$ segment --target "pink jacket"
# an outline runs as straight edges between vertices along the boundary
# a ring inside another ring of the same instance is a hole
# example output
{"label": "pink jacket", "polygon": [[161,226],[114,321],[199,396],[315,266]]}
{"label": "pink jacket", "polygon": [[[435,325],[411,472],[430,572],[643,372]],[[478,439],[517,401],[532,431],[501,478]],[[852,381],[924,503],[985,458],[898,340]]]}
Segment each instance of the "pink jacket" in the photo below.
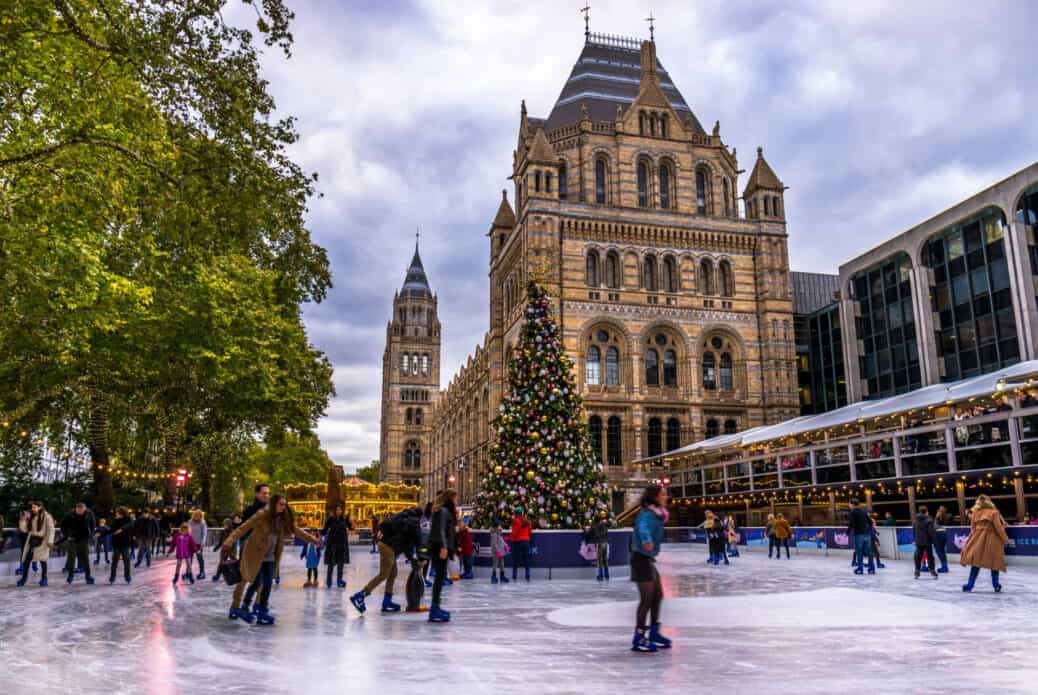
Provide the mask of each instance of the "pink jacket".
{"label": "pink jacket", "polygon": [[190,534],[182,534],[178,532],[174,536],[169,549],[170,553],[175,550],[175,557],[179,560],[191,558],[201,549],[191,536]]}

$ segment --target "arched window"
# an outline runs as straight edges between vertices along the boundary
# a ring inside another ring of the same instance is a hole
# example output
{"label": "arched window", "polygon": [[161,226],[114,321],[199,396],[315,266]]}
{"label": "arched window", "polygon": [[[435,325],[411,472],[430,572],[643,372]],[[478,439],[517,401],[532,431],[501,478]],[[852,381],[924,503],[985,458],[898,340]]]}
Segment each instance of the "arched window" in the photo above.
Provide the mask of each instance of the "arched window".
{"label": "arched window", "polygon": [[656,114],[650,114],[649,121],[650,136],[656,136]]}
{"label": "arched window", "polygon": [[401,356],[401,374],[406,377],[409,373],[409,354],[403,353]]}
{"label": "arched window", "polygon": [[780,205],[780,198],[776,196],[773,200],[773,213],[776,217],[781,216]]}
{"label": "arched window", "polygon": [[638,120],[639,130],[639,135],[645,135],[645,117],[644,112],[639,112]]}
{"label": "arched window", "polygon": [[681,447],[680,422],[677,418],[668,418],[666,429],[666,449],[669,453]]}
{"label": "arched window", "polygon": [[724,177],[723,182],[724,206],[724,212],[725,216],[731,216],[730,184],[728,179]]}
{"label": "arched window", "polygon": [[703,357],[702,363],[703,375],[703,387],[707,390],[716,390],[717,386],[715,360],[713,352],[706,352]]}
{"label": "arched window", "polygon": [[712,438],[718,436],[719,432],[719,428],[718,421],[712,418],[707,420],[706,427],[706,438]]}
{"label": "arched window", "polygon": [[595,462],[601,465],[602,461],[602,418],[596,415],[592,415],[589,419],[588,427],[590,444]]}
{"label": "arched window", "polygon": [[409,441],[406,446],[404,453],[403,468],[413,470],[421,468],[421,450],[417,441]]}
{"label": "arched window", "polygon": [[737,422],[733,419],[727,419],[724,424],[724,434],[733,434],[737,433],[738,429]]}
{"label": "arched window", "polygon": [[641,207],[648,207],[648,166],[643,162],[639,162],[637,166],[637,179],[638,205]]}
{"label": "arched window", "polygon": [[665,292],[673,293],[678,291],[678,285],[677,281],[678,277],[676,263],[673,257],[668,256],[664,258],[662,270],[662,285]]}
{"label": "arched window", "polygon": [[668,117],[666,114],[662,114],[660,122],[660,133],[662,137],[666,138],[668,129]]}
{"label": "arched window", "polygon": [[648,456],[657,456],[663,453],[662,446],[662,424],[659,418],[653,418],[649,419],[648,428]]}
{"label": "arched window", "polygon": [[619,385],[619,353],[616,347],[610,346],[606,350],[605,379],[607,386],[615,386]]}
{"label": "arched window", "polygon": [[413,408],[407,408],[405,412],[405,424],[410,426],[413,422]]}
{"label": "arched window", "polygon": [[734,296],[734,286],[731,265],[727,260],[723,260],[719,265],[720,285],[721,295],[728,297]]}
{"label": "arched window", "polygon": [[541,192],[541,172],[537,171],[534,175],[534,184],[535,192]]}
{"label": "arched window", "polygon": [[595,161],[595,180],[596,202],[600,204],[606,203],[607,195],[607,189],[606,164],[605,160],[600,158]]}
{"label": "arched window", "polygon": [[609,252],[606,257],[605,278],[605,283],[608,288],[617,289],[620,285],[620,261],[617,252]]}
{"label": "arched window", "polygon": [[415,425],[423,425],[423,408],[415,408]]}
{"label": "arched window", "polygon": [[427,376],[429,372],[429,356],[427,353],[421,355],[421,373],[423,376]]}
{"label": "arched window", "polygon": [[552,187],[552,174],[549,172],[545,172],[544,177],[545,175],[545,190],[547,193],[551,193]]}
{"label": "arched window", "polygon": [[663,371],[664,385],[670,387],[677,387],[677,364],[676,351],[667,348],[664,353],[664,367]]}
{"label": "arched window", "polygon": [[669,209],[671,206],[671,182],[670,169],[668,165],[664,164],[659,167],[659,185],[660,207],[663,209]]}
{"label": "arched window", "polygon": [[563,200],[567,199],[568,194],[568,190],[567,167],[565,163],[561,163],[558,170],[559,183],[558,190],[559,198]]}
{"label": "arched window", "polygon": [[645,354],[645,373],[646,385],[651,386],[659,386],[660,382],[659,377],[659,357],[656,350],[649,348]]}
{"label": "arched window", "polygon": [[732,360],[730,354],[726,352],[721,354],[720,359],[720,368],[719,372],[720,388],[727,391],[733,390],[734,384],[732,364]]}
{"label": "arched window", "polygon": [[601,356],[600,349],[593,345],[588,348],[586,364],[586,383],[589,385],[600,385],[601,381]]}
{"label": "arched window", "polygon": [[654,292],[658,291],[656,257],[651,255],[646,257],[643,263],[643,283],[644,287],[647,291]]}
{"label": "arched window", "polygon": [[610,416],[607,422],[606,445],[606,452],[607,464],[614,467],[622,464],[621,419],[616,416]]}
{"label": "arched window", "polygon": [[588,252],[586,260],[586,285],[593,287],[599,287],[599,257],[597,251],[592,250]]}
{"label": "arched window", "polygon": [[707,182],[706,175],[702,170],[696,171],[696,190],[697,212],[700,214],[707,214]]}
{"label": "arched window", "polygon": [[705,295],[714,295],[714,290],[713,265],[711,260],[705,258],[700,261],[700,292]]}

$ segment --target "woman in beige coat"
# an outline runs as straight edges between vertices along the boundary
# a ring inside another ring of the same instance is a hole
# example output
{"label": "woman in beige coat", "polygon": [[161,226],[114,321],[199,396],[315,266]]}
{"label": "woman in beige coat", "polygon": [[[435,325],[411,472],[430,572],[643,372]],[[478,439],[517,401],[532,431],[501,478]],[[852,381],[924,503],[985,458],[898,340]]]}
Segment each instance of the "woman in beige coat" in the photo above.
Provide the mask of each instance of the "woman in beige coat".
{"label": "woman in beige coat", "polygon": [[963,592],[971,592],[981,568],[991,570],[992,583],[995,593],[1000,592],[1002,587],[999,581],[999,572],[1006,572],[1006,566],[1004,546],[1010,542],[1000,514],[988,495],[980,494],[971,512],[971,532],[960,555],[960,565],[971,567],[968,583],[962,586]]}
{"label": "woman in beige coat", "polygon": [[39,563],[41,570],[40,586],[47,586],[48,582],[47,573],[47,562],[54,543],[54,535],[55,531],[53,519],[46,510],[42,502],[35,501],[30,503],[30,515],[25,519],[20,520],[19,528],[22,533],[27,535],[22,551],[21,560],[22,573],[16,585],[24,586],[27,580],[31,562]]}
{"label": "woman in beige coat", "polygon": [[[268,611],[269,597],[274,579],[278,574],[278,567],[286,538],[297,537],[309,543],[320,544],[320,539],[314,537],[295,526],[294,517],[284,494],[274,494],[266,508],[258,511],[226,538],[222,544],[225,551],[229,551],[242,536],[249,533],[240,557],[241,579],[234,590],[232,606],[228,617],[232,620],[239,618],[248,623],[257,622],[264,625],[274,624],[274,618]],[[260,594],[256,604],[255,615],[250,612],[249,605],[258,589]]]}

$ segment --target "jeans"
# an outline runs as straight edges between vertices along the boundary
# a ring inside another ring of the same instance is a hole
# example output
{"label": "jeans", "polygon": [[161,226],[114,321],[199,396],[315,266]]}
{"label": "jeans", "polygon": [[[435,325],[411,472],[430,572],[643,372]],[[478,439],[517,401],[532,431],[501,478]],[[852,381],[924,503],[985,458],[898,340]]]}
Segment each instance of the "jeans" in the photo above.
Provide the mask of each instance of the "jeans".
{"label": "jeans", "polygon": [[769,542],[769,558],[771,558],[773,550],[777,550],[778,546],[777,539],[773,534],[769,534],[768,538]]}
{"label": "jeans", "polygon": [[777,559],[781,558],[781,550],[784,546],[786,553],[787,559],[791,559],[790,555],[789,540],[788,538],[781,539],[775,538],[774,541],[774,545],[776,552],[776,557]]}
{"label": "jeans", "polygon": [[124,564],[124,579],[129,580],[131,576],[130,573],[130,563],[127,548],[113,548],[110,575],[110,581],[114,582],[117,572],[119,560],[122,559]]}
{"label": "jeans", "polygon": [[205,569],[204,558],[204,551],[200,550],[196,553],[196,557],[198,562],[199,574],[204,574]]}
{"label": "jeans", "polygon": [[146,566],[150,568],[151,556],[151,541],[148,539],[143,539],[137,551],[137,559],[135,567],[139,567],[146,560]]}
{"label": "jeans", "polygon": [[471,573],[473,568],[473,556],[463,556],[462,559],[464,569],[464,573]]}
{"label": "jeans", "polygon": [[936,543],[934,547],[936,554],[940,561],[940,567],[943,571],[947,569],[947,554],[946,550],[947,536],[947,531],[938,531],[936,535]]}
{"label": "jeans", "polygon": [[521,563],[525,570],[525,577],[528,581],[530,577],[531,557],[531,541],[513,541],[513,565],[512,569],[513,579],[517,579],[518,569]]}
{"label": "jeans", "polygon": [[102,540],[95,543],[95,560],[94,564],[96,565],[100,564],[101,553],[103,552],[106,564],[110,562],[109,555],[109,549],[107,543]]}
{"label": "jeans", "polygon": [[599,570],[608,570],[608,551],[609,547],[607,542],[597,543],[597,562]]}
{"label": "jeans", "polygon": [[430,551],[432,558],[432,566],[435,576],[434,575],[432,594],[432,607],[439,607],[441,598],[441,594],[444,580],[447,574],[447,558],[440,559],[439,548],[431,548]]}
{"label": "jeans", "polygon": [[865,534],[855,534],[853,538],[856,562],[858,570],[862,569],[865,554],[867,554],[869,560],[868,567],[870,571],[875,569],[872,549],[871,536],[870,532]]}
{"label": "jeans", "polygon": [[936,567],[933,545],[918,545],[917,543],[914,555],[914,566],[916,575],[920,574],[923,554],[926,553],[928,560],[929,571],[936,576],[937,565]]}
{"label": "jeans", "polygon": [[256,577],[244,592],[244,598],[241,598],[241,592],[245,584],[245,580],[239,583],[234,593],[234,597],[232,606],[236,609],[240,606],[248,608],[258,589],[259,595],[256,605],[264,609],[268,608],[270,594],[274,579],[275,567],[275,561],[263,561]]}

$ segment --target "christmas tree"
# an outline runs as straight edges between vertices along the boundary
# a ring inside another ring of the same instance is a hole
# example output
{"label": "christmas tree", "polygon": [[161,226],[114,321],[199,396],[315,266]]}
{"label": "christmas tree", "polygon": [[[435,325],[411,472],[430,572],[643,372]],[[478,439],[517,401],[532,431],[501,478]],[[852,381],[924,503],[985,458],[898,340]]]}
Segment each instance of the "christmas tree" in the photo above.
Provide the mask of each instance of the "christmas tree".
{"label": "christmas tree", "polygon": [[550,301],[544,286],[531,282],[527,289],[526,323],[508,370],[509,394],[503,401],[492,425],[495,437],[490,452],[490,466],[476,501],[477,522],[486,528],[494,518],[508,524],[517,508],[521,507],[536,529],[581,529],[602,518],[613,521],[607,502],[607,491],[601,465],[592,454],[583,418],[582,399],[576,391],[571,362],[563,353],[560,331],[552,316]]}

